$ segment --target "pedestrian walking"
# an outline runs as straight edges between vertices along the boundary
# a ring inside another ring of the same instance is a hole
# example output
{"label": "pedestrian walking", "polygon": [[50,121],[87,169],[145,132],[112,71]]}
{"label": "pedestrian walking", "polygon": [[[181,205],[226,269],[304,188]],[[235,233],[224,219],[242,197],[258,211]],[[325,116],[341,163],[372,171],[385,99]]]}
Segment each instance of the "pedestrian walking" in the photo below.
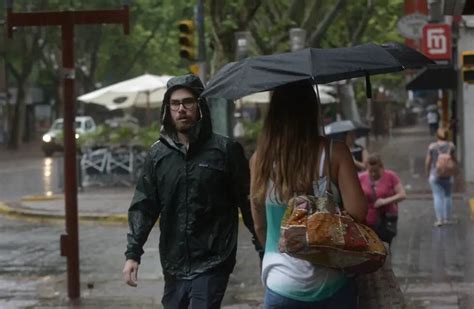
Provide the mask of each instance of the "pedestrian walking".
{"label": "pedestrian walking", "polygon": [[350,150],[353,157],[354,163],[358,171],[363,171],[367,168],[365,163],[367,159],[368,155],[368,151],[361,145],[357,143],[356,142],[356,135],[354,131],[350,131],[345,134],[345,142],[348,147]]}
{"label": "pedestrian walking", "polygon": [[434,225],[438,227],[447,224],[456,223],[452,216],[452,194],[453,176],[455,175],[457,166],[457,160],[455,154],[455,147],[453,143],[448,141],[448,130],[444,128],[439,128],[436,133],[437,141],[429,145],[425,161],[425,170],[432,190],[435,214],[436,218]]}
{"label": "pedestrian walking", "polygon": [[436,107],[434,107],[429,110],[427,114],[427,121],[429,126],[430,132],[430,133],[433,137],[435,135],[437,130],[439,127],[440,116],[438,111]]}
{"label": "pedestrian walking", "polygon": [[367,163],[367,171],[360,173],[359,178],[363,191],[368,201],[368,210],[366,220],[367,225],[373,228],[379,237],[390,245],[397,233],[398,211],[398,203],[406,199],[406,193],[398,175],[393,170],[385,169],[381,158],[379,154],[373,153],[368,156]]}
{"label": "pedestrian walking", "polygon": [[356,121],[352,120],[342,120],[333,122],[325,126],[325,132],[327,136],[333,139],[338,140],[345,142],[347,146],[351,152],[353,156],[354,163],[358,171],[362,171],[365,170],[365,162],[367,158],[368,154],[367,150],[363,146],[356,142],[359,137],[368,136],[370,129],[365,125]]}
{"label": "pedestrian walking", "polygon": [[[262,132],[260,136],[257,148],[251,160],[251,191],[252,213],[258,238],[265,247],[265,253],[262,265],[262,280],[265,286],[264,308],[357,308],[357,289],[355,281],[342,271],[315,265],[307,261],[279,252],[280,226],[290,198],[300,193],[321,196],[326,196],[326,182],[328,178],[334,180],[330,184],[335,200],[357,221],[361,222],[365,220],[367,203],[359,183],[352,156],[346,145],[341,142],[330,142],[327,138],[319,136],[318,110],[315,92],[308,80],[278,87],[273,92]],[[329,144],[333,145],[331,150],[325,151]]]}
{"label": "pedestrian walking", "polygon": [[[228,138],[213,133],[209,109],[204,99],[199,97],[204,88],[199,78],[193,75],[186,75],[173,78],[169,80],[162,107],[162,128],[160,138],[151,148],[147,156],[143,173],[139,180],[128,212],[129,228],[127,249],[125,253],[126,261],[123,272],[125,282],[131,286],[137,286],[137,275],[144,244],[155,223],[159,217],[160,236],[159,249],[165,284],[162,302],[164,308],[219,308],[225,292],[229,277],[236,262],[237,238],[239,223],[238,209],[240,209],[243,221],[250,232],[255,235],[248,196],[250,179],[248,162],[240,144]],[[255,240],[256,248],[260,248]]]}

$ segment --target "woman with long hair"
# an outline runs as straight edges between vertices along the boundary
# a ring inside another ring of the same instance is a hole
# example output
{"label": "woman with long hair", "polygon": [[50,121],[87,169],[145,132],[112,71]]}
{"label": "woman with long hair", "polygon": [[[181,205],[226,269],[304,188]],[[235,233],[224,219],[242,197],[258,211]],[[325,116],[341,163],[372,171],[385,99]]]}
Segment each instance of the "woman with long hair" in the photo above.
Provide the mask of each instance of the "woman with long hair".
{"label": "woman with long hair", "polygon": [[455,155],[455,147],[453,143],[448,140],[448,130],[444,128],[440,128],[436,131],[437,141],[429,145],[425,161],[425,170],[432,190],[436,220],[434,224],[437,227],[447,224],[452,224],[458,222],[452,218],[452,189],[454,173],[445,175],[440,175],[438,160],[443,160],[439,158],[447,155],[449,160],[456,164],[457,164],[457,159]]}
{"label": "woman with long hair", "polygon": [[[342,142],[332,142],[319,135],[320,127],[318,113],[317,98],[310,82],[298,82],[279,87],[273,91],[268,112],[256,151],[251,159],[251,193],[252,211],[257,237],[266,250],[262,265],[262,280],[266,288],[264,304],[265,308],[355,308],[357,304],[357,289],[354,281],[341,271],[313,265],[306,261],[292,257],[278,250],[281,221],[290,198],[299,194],[309,194],[320,196],[325,194],[326,180],[332,179],[331,186],[335,201],[357,221],[364,222],[367,210],[367,202],[360,186],[351,153]],[[330,156],[331,167],[325,163]]]}

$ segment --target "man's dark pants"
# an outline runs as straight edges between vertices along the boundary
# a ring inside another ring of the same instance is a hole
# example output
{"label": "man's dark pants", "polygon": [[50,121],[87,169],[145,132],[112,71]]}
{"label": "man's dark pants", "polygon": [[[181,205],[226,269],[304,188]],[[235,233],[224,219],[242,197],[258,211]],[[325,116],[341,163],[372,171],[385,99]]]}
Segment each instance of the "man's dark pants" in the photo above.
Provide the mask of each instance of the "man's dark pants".
{"label": "man's dark pants", "polygon": [[430,129],[430,133],[433,137],[435,135],[437,130],[439,126],[439,124],[437,123],[432,123],[430,124],[429,125]]}
{"label": "man's dark pants", "polygon": [[220,308],[221,303],[226,289],[229,277],[228,273],[211,272],[213,273],[205,273],[191,280],[181,280],[177,279],[171,280],[165,280],[164,294],[162,299],[162,303],[165,309],[183,309],[187,308],[196,309]]}

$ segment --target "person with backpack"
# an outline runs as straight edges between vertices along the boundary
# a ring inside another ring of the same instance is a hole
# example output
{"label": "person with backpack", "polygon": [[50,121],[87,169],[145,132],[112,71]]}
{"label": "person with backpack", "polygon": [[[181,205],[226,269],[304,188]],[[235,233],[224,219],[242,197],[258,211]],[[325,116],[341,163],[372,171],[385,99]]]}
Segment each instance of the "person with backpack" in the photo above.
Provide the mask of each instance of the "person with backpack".
{"label": "person with backpack", "polygon": [[439,127],[439,123],[440,117],[439,112],[436,110],[438,109],[431,109],[427,114],[427,120],[430,130],[430,135],[434,136],[436,132]]}
{"label": "person with backpack", "polygon": [[457,167],[457,160],[455,154],[455,147],[453,143],[448,141],[448,130],[444,128],[439,128],[436,133],[437,141],[429,145],[427,155],[425,161],[425,169],[433,194],[434,207],[436,218],[434,225],[439,227],[445,224],[457,223],[452,217],[452,192],[453,176],[455,175]]}

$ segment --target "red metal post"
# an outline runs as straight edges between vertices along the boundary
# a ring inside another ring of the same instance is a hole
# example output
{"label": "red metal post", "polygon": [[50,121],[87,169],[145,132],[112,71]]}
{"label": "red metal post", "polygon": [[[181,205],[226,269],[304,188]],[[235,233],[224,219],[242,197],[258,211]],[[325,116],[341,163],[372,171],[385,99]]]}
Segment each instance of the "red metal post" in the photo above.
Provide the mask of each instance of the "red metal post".
{"label": "red metal post", "polygon": [[64,159],[65,199],[66,207],[65,212],[66,218],[67,246],[66,252],[67,256],[68,282],[68,294],[71,299],[79,298],[80,294],[79,257],[77,194],[77,182],[76,159],[77,154],[75,132],[75,116],[76,110],[75,106],[74,85],[75,74],[74,61],[74,26],[71,22],[62,25],[62,49],[64,108],[64,123],[63,127],[64,135]]}
{"label": "red metal post", "polygon": [[129,10],[128,5],[124,5],[122,10],[71,11],[53,12],[12,13],[13,0],[6,0],[7,14],[6,25],[8,37],[12,38],[12,28],[20,26],[60,26],[62,33],[62,51],[64,98],[64,122],[63,126],[64,138],[64,168],[65,190],[66,234],[61,236],[60,241],[61,255],[67,257],[68,296],[72,299],[80,298],[79,248],[77,186],[76,155],[77,155],[75,133],[75,111],[76,113],[74,90],[75,71],[74,62],[74,24],[93,24],[122,23],[125,34],[129,34]]}

